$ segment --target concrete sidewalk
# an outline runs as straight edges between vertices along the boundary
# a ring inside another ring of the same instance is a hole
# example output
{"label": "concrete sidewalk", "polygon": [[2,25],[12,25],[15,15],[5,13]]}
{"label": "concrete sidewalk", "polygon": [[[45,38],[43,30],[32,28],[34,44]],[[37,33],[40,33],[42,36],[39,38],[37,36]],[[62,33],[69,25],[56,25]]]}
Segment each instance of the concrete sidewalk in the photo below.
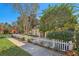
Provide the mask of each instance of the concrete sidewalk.
{"label": "concrete sidewalk", "polygon": [[9,40],[16,45],[21,48],[25,50],[25,51],[29,51],[27,52],[29,53],[33,56],[62,56],[64,55],[60,53],[52,50],[46,49],[48,48],[41,47],[37,45],[35,45],[31,43],[24,43],[17,40],[13,38],[8,38],[8,40]]}
{"label": "concrete sidewalk", "polygon": [[26,44],[13,38],[8,38],[8,40],[15,44],[15,45],[20,47]]}

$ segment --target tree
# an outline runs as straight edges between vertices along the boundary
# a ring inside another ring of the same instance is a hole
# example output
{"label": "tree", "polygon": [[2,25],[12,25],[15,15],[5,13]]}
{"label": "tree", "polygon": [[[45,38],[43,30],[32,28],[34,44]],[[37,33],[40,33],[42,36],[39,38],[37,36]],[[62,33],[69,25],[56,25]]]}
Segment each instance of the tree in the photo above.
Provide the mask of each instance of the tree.
{"label": "tree", "polygon": [[12,29],[10,24],[6,23],[4,25],[4,34],[9,34],[11,30]]}
{"label": "tree", "polygon": [[[20,12],[18,13],[22,16],[20,16],[20,21],[22,21],[21,24],[22,24],[22,28],[24,33],[27,32],[28,33],[31,29],[33,26],[34,25],[36,25],[34,23],[36,19],[37,12],[38,8],[38,4],[34,3],[35,4],[30,3],[28,4],[13,4],[14,7],[17,12]],[[20,24],[19,22],[18,26]],[[30,17],[30,18],[29,19],[29,17]]]}
{"label": "tree", "polygon": [[18,29],[19,34],[20,33],[23,33],[24,32],[23,25],[22,20],[23,22],[22,18],[21,20],[19,16],[16,22],[16,25]]}
{"label": "tree", "polygon": [[[74,12],[74,9],[73,11],[74,6],[73,8],[71,4],[57,4],[59,5],[51,6],[50,6],[44,11],[40,21],[40,29],[42,32],[51,31],[53,30],[56,31],[56,29],[60,28],[63,29],[64,28],[64,24],[68,23],[69,24],[74,24],[72,23],[76,24],[77,23],[76,19],[78,18],[74,15],[73,16]],[[44,27],[44,28],[43,29],[43,27]],[[46,30],[45,31],[45,29],[46,29]]]}
{"label": "tree", "polygon": [[[79,15],[79,13],[76,12],[79,12],[79,11],[75,11],[74,8],[77,7],[73,5],[75,4],[61,4],[59,5],[59,4],[53,7],[51,6],[49,7],[44,11],[40,21],[40,31],[44,32],[49,31],[53,31],[54,30],[55,31],[59,28],[63,29],[64,31],[69,29],[72,30],[73,30],[73,37],[72,41],[73,41],[75,47],[74,48],[78,47],[77,46],[77,44],[76,44],[78,40],[76,39],[76,35],[77,31],[76,33],[77,23],[77,19]],[[75,13],[76,13],[76,14],[75,15]]]}

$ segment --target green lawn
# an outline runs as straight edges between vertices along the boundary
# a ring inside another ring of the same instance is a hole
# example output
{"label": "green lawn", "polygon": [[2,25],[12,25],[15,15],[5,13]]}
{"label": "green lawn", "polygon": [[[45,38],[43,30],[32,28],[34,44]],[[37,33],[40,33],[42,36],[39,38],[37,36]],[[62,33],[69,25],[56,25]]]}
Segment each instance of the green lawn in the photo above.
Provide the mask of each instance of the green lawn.
{"label": "green lawn", "polygon": [[0,38],[0,56],[29,56],[31,55],[27,52],[26,52],[20,48],[16,46],[8,40],[5,38]]}

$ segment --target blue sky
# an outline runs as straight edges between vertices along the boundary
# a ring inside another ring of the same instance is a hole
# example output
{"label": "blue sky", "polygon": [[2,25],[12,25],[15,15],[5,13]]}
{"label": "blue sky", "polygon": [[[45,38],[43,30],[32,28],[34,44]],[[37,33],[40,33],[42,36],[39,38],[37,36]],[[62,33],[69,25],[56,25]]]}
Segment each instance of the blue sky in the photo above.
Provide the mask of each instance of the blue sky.
{"label": "blue sky", "polygon": [[9,23],[15,21],[19,15],[19,14],[15,12],[10,4],[0,4],[0,22],[3,23],[8,22]]}
{"label": "blue sky", "polygon": [[[17,17],[20,15],[18,13],[14,11],[13,6],[12,8],[11,4],[0,4],[0,23],[5,23],[6,22],[11,23],[17,20]],[[38,7],[40,7],[38,12],[38,16],[40,16],[42,12],[42,10],[46,9],[47,8],[49,4],[40,4],[40,6]]]}
{"label": "blue sky", "polygon": [[[2,4],[4,3],[0,4],[0,23],[5,23],[6,22],[11,23],[17,20],[17,17],[20,15],[18,13],[14,11],[13,6],[12,8],[11,4]],[[40,7],[38,11],[38,16],[40,16],[42,12],[42,10],[46,9],[47,8],[49,4],[47,3],[43,3],[45,4],[39,4]],[[79,4],[75,4],[78,6],[79,6]],[[76,8],[75,10],[77,10]],[[54,4],[53,3],[53,5],[54,5]]]}

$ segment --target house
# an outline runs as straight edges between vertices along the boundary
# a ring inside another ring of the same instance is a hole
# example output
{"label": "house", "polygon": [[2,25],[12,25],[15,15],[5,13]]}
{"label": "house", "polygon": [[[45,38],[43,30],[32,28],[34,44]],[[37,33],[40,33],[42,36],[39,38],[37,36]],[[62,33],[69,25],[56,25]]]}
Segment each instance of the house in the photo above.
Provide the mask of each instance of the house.
{"label": "house", "polygon": [[31,34],[37,36],[41,37],[40,36],[40,31],[38,27],[38,25],[36,26],[31,30]]}
{"label": "house", "polygon": [[17,30],[13,29],[12,28],[11,33],[17,33]]}
{"label": "house", "polygon": [[15,26],[13,26],[11,32],[12,33],[17,33],[18,31],[17,32],[17,27]]}

